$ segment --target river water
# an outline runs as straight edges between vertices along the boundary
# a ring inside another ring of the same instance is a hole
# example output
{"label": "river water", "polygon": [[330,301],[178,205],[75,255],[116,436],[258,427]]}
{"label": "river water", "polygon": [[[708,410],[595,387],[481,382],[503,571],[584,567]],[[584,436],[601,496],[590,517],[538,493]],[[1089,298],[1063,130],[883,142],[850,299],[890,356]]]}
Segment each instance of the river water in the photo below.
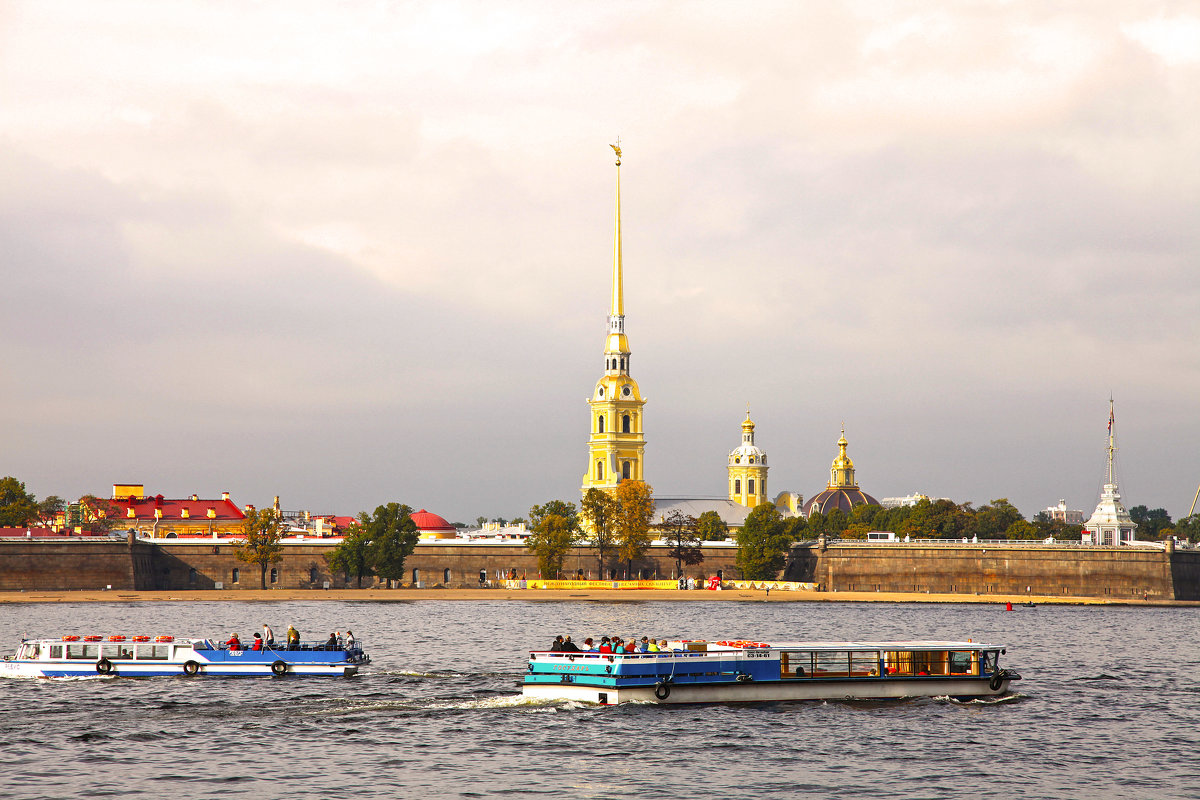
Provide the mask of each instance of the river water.
{"label": "river water", "polygon": [[[0,606],[0,639],[11,654],[19,636],[133,633],[248,637],[266,621],[280,634],[293,623],[307,640],[351,627],[375,662],[355,679],[178,679],[0,680],[0,794],[16,798],[121,797],[383,798],[500,797],[559,791],[575,799],[649,793],[662,797],[1193,798],[1200,796],[1200,609],[1051,606],[1004,611],[1000,605],[678,602],[541,602],[514,600],[491,602],[243,602],[99,604],[29,604]],[[1008,646],[1002,664],[1024,675],[1013,697],[1000,701],[961,703],[945,699],[778,703],[744,706],[659,707],[644,705],[599,708],[567,703],[526,703],[518,690],[528,649],[546,649],[556,633],[722,639],[974,639]]]}

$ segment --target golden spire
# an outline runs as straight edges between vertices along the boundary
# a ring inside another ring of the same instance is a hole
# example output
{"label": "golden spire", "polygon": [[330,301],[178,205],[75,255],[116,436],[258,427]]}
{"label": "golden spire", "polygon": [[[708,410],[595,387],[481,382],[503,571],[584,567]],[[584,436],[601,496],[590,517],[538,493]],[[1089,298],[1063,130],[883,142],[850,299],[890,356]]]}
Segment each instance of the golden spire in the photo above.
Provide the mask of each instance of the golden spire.
{"label": "golden spire", "polygon": [[609,146],[615,151],[617,168],[616,181],[615,230],[614,241],[612,303],[610,314],[615,317],[623,316],[622,251],[620,192],[620,168],[622,155],[619,136],[616,143]]}

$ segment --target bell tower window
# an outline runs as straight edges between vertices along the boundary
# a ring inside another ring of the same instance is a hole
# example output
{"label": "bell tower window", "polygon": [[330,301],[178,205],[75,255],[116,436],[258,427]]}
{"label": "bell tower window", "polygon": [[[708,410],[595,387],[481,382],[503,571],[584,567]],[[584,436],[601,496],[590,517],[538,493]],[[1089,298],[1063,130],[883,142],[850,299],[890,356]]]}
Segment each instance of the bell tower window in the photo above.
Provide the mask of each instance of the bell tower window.
{"label": "bell tower window", "polygon": [[604,477],[604,472],[603,461],[596,461],[596,481],[603,481]]}
{"label": "bell tower window", "polygon": [[734,484],[734,494],[741,494],[741,479],[735,479]]}
{"label": "bell tower window", "polygon": [[624,461],[622,467],[622,479],[629,479],[631,476],[631,465],[629,461]]}
{"label": "bell tower window", "polygon": [[748,479],[748,493],[752,495],[755,493],[755,483],[753,479]]}
{"label": "bell tower window", "polygon": [[597,433],[604,433],[604,415],[597,416]]}
{"label": "bell tower window", "polygon": [[630,433],[631,429],[631,423],[630,416],[627,414],[623,415],[622,422],[622,433]]}

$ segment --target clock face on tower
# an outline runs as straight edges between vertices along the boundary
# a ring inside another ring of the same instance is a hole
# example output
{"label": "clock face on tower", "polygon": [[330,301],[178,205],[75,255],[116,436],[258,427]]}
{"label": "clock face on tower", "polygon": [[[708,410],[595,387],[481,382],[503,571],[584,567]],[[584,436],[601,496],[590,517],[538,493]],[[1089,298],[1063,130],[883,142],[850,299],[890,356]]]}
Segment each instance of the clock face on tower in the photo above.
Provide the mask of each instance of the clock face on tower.
{"label": "clock face on tower", "polygon": [[630,387],[626,386],[625,386],[622,391],[622,395],[626,397],[630,396],[631,395],[631,391]]}

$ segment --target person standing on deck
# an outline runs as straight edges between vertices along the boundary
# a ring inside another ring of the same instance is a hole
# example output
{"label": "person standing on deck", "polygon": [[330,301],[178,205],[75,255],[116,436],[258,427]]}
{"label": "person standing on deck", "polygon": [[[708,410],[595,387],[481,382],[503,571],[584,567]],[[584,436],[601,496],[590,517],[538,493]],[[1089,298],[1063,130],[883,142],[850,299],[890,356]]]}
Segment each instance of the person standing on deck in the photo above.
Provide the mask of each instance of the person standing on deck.
{"label": "person standing on deck", "polygon": [[269,647],[274,647],[274,640],[273,631],[267,623],[263,623],[262,638],[265,644]]}
{"label": "person standing on deck", "polygon": [[299,649],[300,640],[300,636],[297,630],[293,626],[289,625],[287,632],[287,646],[289,650],[295,650]]}

